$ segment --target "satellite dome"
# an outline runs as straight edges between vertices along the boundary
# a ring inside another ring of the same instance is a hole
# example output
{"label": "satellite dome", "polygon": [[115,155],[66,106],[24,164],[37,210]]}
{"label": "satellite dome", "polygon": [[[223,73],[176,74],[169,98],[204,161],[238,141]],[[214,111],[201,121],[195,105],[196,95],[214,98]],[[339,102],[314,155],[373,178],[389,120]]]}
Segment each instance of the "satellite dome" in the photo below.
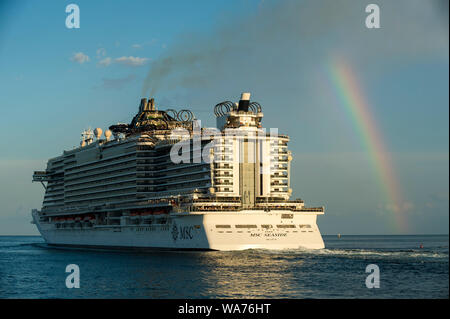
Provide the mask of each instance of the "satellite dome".
{"label": "satellite dome", "polygon": [[105,136],[107,140],[109,140],[112,134],[111,130],[107,129],[104,133],[104,137]]}
{"label": "satellite dome", "polygon": [[98,140],[102,134],[102,129],[100,128],[96,128],[94,131],[94,135],[95,135]]}

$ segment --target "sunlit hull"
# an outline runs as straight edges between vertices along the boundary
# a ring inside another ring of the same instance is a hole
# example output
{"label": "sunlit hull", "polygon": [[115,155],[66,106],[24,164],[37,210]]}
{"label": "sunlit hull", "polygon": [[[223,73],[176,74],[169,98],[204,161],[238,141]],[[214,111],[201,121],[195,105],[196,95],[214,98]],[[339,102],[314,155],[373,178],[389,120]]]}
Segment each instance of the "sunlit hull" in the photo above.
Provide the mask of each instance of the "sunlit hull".
{"label": "sunlit hull", "polygon": [[46,242],[51,245],[120,249],[155,249],[220,250],[269,249],[277,250],[284,249],[320,249],[325,247],[316,222],[317,215],[313,213],[297,213],[291,214],[292,218],[283,218],[288,215],[285,211],[272,211],[268,212],[260,211],[183,213],[168,215],[165,224],[154,223],[149,225],[107,225],[87,227],[81,223],[71,223],[57,229],[55,222],[39,222],[39,211],[33,211],[33,219]]}

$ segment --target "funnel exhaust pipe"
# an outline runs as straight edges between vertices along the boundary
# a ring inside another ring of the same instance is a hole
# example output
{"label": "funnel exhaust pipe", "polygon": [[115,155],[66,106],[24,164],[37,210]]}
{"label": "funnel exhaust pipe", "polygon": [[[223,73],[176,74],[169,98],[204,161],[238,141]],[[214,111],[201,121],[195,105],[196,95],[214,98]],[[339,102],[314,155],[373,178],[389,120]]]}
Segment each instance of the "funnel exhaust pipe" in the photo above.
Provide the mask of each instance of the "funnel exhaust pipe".
{"label": "funnel exhaust pipe", "polygon": [[157,110],[155,108],[154,98],[150,98],[148,104],[148,110],[153,111]]}
{"label": "funnel exhaust pipe", "polygon": [[250,101],[250,93],[242,93],[241,96],[238,106],[238,111],[241,111],[248,112],[248,109]]}
{"label": "funnel exhaust pipe", "polygon": [[143,112],[147,104],[147,100],[146,98],[142,98],[140,104],[139,108],[139,112]]}

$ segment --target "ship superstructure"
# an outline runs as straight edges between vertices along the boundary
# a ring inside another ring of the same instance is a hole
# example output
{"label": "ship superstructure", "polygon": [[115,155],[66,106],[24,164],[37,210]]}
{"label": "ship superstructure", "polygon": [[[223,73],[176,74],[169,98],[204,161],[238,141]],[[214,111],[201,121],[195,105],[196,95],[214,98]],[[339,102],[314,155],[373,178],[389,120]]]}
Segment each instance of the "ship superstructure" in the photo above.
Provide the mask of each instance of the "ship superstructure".
{"label": "ship superstructure", "polygon": [[289,137],[272,129],[268,132],[262,128],[262,107],[256,102],[250,102],[250,93],[243,93],[238,103],[227,101],[218,104],[213,108],[217,119],[217,128],[202,128],[189,110],[158,110],[153,99],[142,99],[137,113],[130,123],[112,125],[103,133],[100,128],[83,131],[80,146],[48,161],[46,171],[34,171],[33,180],[41,182],[46,189],[42,208],[32,212],[34,222],[48,244],[107,248],[236,250],[252,248],[282,249],[301,248],[323,248],[324,244],[316,222],[317,216],[324,213],[324,207],[306,208],[302,200],[289,200],[292,191],[290,187],[290,164],[293,157],[287,147]]}

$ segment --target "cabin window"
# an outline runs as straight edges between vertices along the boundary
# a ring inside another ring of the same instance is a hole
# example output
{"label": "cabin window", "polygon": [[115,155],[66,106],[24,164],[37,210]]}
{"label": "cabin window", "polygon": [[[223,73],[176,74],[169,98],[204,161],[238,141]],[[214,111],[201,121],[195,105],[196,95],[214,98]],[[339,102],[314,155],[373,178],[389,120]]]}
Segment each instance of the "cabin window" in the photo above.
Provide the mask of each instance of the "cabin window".
{"label": "cabin window", "polygon": [[277,228],[295,228],[296,226],[292,224],[286,224],[282,225],[277,225]]}

